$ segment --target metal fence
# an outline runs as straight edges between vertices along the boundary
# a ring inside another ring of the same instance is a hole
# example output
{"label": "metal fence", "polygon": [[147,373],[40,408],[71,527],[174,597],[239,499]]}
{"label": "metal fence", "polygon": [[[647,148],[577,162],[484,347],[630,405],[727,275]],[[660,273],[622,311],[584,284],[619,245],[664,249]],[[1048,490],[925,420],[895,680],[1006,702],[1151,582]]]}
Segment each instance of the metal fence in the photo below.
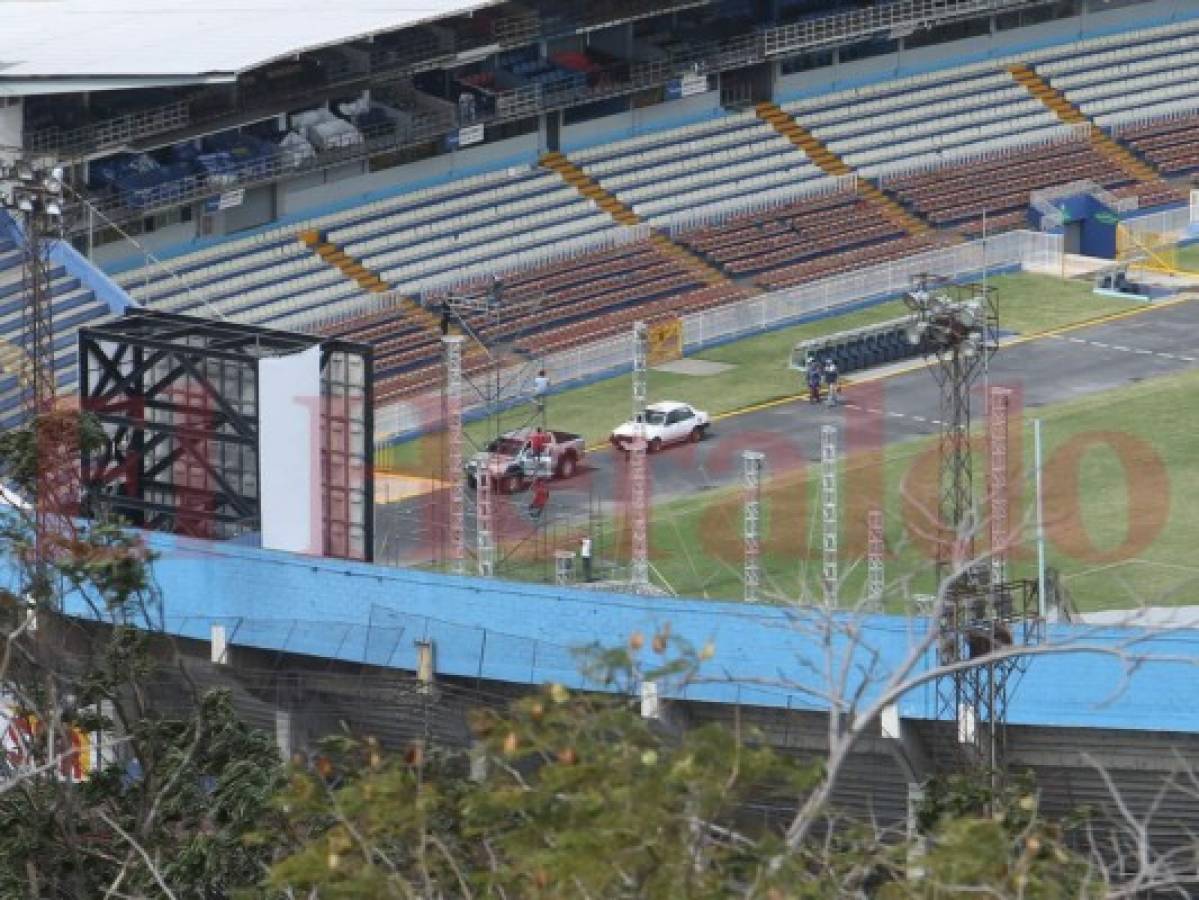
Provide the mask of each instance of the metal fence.
{"label": "metal fence", "polygon": [[1199,212],[1199,205],[1195,201],[1195,192],[1192,192],[1192,203],[1188,206],[1156,212],[1125,219],[1121,223],[1135,234],[1150,233],[1165,236],[1171,236],[1176,240],[1182,238],[1197,219]]}
{"label": "metal fence", "polygon": [[[1028,231],[1014,231],[984,239],[925,252],[787,290],[773,292],[682,317],[685,352],[692,352],[707,345],[759,333],[804,318],[834,312],[871,300],[895,296],[909,288],[913,276],[926,271],[958,279],[1011,268],[1059,269],[1062,257],[1062,236]],[[632,331],[544,356],[543,364],[557,388],[630,370],[632,357]],[[420,430],[428,421],[428,411],[439,409],[439,393],[434,392],[383,406],[376,412],[376,445],[387,445]],[[531,396],[531,386],[515,366],[501,378],[509,386],[499,403],[518,403]],[[483,402],[469,403],[464,403],[464,412],[479,411]]]}
{"label": "metal fence", "polygon": [[909,27],[921,27],[933,22],[1033,6],[1031,0],[899,0],[894,2],[807,20],[769,30],[763,34],[765,54],[769,57],[792,55],[802,51],[861,37],[869,37],[884,31],[900,32]]}

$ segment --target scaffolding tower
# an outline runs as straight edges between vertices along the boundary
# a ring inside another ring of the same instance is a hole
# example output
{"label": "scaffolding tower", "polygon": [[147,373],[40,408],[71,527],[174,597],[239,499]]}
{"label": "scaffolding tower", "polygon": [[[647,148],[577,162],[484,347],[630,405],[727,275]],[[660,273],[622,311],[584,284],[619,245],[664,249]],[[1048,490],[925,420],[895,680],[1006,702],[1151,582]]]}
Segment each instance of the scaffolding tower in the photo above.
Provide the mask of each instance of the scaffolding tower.
{"label": "scaffolding tower", "polygon": [[762,574],[761,559],[761,481],[765,457],[762,452],[747,450],[743,452],[744,517],[743,522],[744,560],[744,598],[746,602],[757,602],[760,598]]}
{"label": "scaffolding tower", "polygon": [[[21,224],[21,282],[22,352],[10,354],[20,366],[16,379],[22,394],[24,420],[31,424],[55,410],[56,385],[50,251],[63,232],[63,172],[61,168],[46,169],[21,161],[8,166],[0,162],[0,208],[8,209]],[[66,539],[71,532],[72,515],[77,505],[75,461],[77,434],[65,434],[55,425],[48,422],[39,425],[37,436],[38,471],[35,496],[31,498],[33,514],[33,560],[37,581],[35,593],[45,590],[46,564],[54,553],[52,545]]]}
{"label": "scaffolding tower", "polygon": [[633,591],[644,591],[649,588],[648,507],[648,466],[645,421],[647,386],[648,332],[646,323],[639,321],[633,324],[632,408],[634,427],[634,436],[629,455],[629,490],[631,537],[630,581]]}
{"label": "scaffolding tower", "polygon": [[991,582],[1000,583],[1006,581],[1009,534],[1008,466],[1009,436],[1009,414],[1011,390],[994,385],[988,392],[989,433],[988,438],[990,517]]}
{"label": "scaffolding tower", "polygon": [[477,469],[475,503],[476,549],[477,572],[480,576],[489,577],[494,575],[495,567],[494,511],[493,498],[492,458],[490,452],[484,452]]}
{"label": "scaffolding tower", "polygon": [[446,530],[449,540],[449,560],[451,572],[460,575],[465,573],[465,529],[464,525],[465,493],[463,466],[462,352],[465,339],[462,335],[446,335],[442,337],[444,353],[443,405],[443,420],[445,424],[447,480],[449,487],[448,519]]}
{"label": "scaffolding tower", "polygon": [[867,514],[867,581],[866,602],[871,609],[882,610],[885,588],[885,543],[884,516],[881,509],[870,509]]}
{"label": "scaffolding tower", "polygon": [[837,485],[838,451],[837,430],[835,426],[826,425],[821,428],[821,511],[822,533],[822,590],[825,603],[832,605],[836,604],[838,597],[839,567],[838,562],[838,502]]}

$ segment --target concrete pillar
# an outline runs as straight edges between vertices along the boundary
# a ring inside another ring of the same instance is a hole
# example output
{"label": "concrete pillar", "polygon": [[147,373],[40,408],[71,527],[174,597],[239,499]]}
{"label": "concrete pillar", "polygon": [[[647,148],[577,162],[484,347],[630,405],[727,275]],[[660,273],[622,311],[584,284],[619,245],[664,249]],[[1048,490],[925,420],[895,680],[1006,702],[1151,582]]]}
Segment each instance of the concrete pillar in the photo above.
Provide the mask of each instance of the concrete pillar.
{"label": "concrete pillar", "polygon": [[431,691],[435,677],[434,646],[432,642],[427,640],[415,641],[417,652],[417,666],[416,673],[417,679],[420,683],[422,692],[427,692]]}
{"label": "concrete pillar", "polygon": [[210,641],[210,661],[216,665],[226,665],[230,663],[227,632],[224,625],[212,625]]}
{"label": "concrete pillar", "polygon": [[275,709],[275,743],[281,757],[285,760],[289,760],[296,749],[293,737],[293,721],[292,714],[289,710],[281,709]]}
{"label": "concrete pillar", "polygon": [[641,696],[640,710],[643,718],[657,720],[662,717],[662,709],[658,692],[658,685],[652,681],[646,681],[641,684],[640,698]]}
{"label": "concrete pillar", "polygon": [[469,779],[475,782],[481,782],[487,777],[488,769],[488,758],[485,744],[474,740],[469,751]]}

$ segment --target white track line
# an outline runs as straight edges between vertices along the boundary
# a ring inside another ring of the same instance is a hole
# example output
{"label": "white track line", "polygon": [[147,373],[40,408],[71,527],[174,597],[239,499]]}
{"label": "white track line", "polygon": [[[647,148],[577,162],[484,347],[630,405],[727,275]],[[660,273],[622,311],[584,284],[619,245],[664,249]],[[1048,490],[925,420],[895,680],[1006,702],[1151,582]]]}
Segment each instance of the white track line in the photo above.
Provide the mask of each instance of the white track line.
{"label": "white track line", "polygon": [[1074,337],[1063,337],[1062,339],[1072,343],[1086,345],[1098,348],[1120,352],[1131,353],[1138,355],[1149,355],[1173,361],[1193,363],[1197,361],[1195,357],[1140,348],[1134,348],[1122,345],[1116,345]]}

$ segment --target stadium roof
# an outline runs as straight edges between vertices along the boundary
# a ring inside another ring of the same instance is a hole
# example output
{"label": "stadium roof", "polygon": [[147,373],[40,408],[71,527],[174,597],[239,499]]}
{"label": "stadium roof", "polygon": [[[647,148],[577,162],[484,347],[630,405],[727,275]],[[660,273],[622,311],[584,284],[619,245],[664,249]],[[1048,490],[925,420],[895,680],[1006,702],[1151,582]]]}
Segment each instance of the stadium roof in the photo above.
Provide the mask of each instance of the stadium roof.
{"label": "stadium roof", "polygon": [[307,50],[340,43],[492,5],[496,0],[157,0],[0,0],[0,33],[0,93],[15,94],[65,90],[95,90],[160,83],[231,80],[238,72]]}

